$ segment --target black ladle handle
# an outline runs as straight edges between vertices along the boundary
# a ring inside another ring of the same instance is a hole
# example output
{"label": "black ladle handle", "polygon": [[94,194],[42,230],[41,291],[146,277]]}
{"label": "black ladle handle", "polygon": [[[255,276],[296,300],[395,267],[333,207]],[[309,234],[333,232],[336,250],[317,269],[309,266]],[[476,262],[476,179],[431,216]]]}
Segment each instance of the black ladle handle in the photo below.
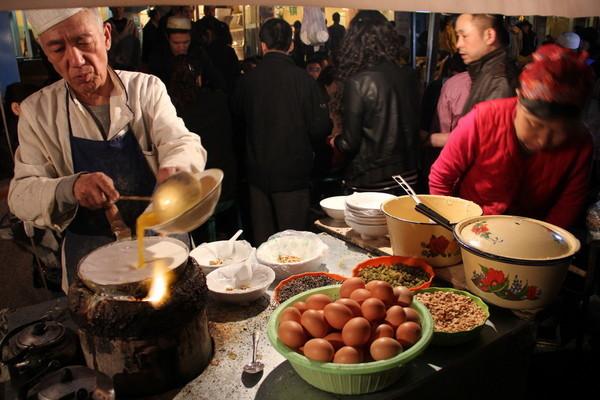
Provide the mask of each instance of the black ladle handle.
{"label": "black ladle handle", "polygon": [[452,232],[453,231],[453,227],[449,220],[444,217],[423,203],[421,202],[416,205],[415,208],[420,213],[425,215],[440,225]]}

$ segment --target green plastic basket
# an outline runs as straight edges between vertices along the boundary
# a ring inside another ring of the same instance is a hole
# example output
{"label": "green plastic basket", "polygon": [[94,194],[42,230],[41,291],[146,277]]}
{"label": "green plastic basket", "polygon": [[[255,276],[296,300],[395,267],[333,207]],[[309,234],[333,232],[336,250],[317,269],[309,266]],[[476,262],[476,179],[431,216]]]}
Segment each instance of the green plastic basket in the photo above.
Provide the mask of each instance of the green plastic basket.
{"label": "green plastic basket", "polygon": [[267,328],[268,338],[275,349],[287,359],[298,374],[302,378],[308,383],[324,391],[339,394],[362,394],[382,390],[397,381],[401,376],[404,370],[403,366],[421,354],[427,347],[432,339],[433,329],[433,321],[426,307],[418,301],[414,301],[412,307],[418,312],[421,321],[422,335],[418,342],[405,351],[390,359],[357,364],[345,364],[325,363],[313,361],[291,349],[278,340],[277,333],[279,316],[282,311],[297,301],[301,301],[314,294],[320,293],[328,295],[333,299],[338,299],[340,286],[333,285],[307,291],[290,298],[276,309],[271,316]]}
{"label": "green plastic basket", "polygon": [[476,305],[480,307],[486,314],[486,318],[483,323],[467,331],[457,332],[454,333],[434,331],[433,336],[432,344],[439,346],[452,346],[461,344],[477,338],[490,315],[488,306],[483,301],[481,298],[468,292],[452,288],[444,288],[432,287],[417,291],[416,294],[421,293],[434,292],[439,291],[450,292],[468,297],[472,299]]}

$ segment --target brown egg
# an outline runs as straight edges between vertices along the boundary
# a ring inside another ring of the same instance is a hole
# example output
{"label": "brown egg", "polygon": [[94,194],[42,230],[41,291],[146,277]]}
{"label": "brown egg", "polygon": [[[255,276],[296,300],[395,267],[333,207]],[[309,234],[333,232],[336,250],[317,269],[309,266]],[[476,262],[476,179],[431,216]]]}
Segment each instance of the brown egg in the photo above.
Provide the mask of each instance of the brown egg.
{"label": "brown egg", "polygon": [[301,320],[301,324],[308,332],[312,337],[318,338],[322,338],[327,335],[330,329],[329,325],[325,319],[324,315],[318,310],[313,310],[309,309],[302,314]]}
{"label": "brown egg", "polygon": [[404,309],[406,316],[406,320],[408,321],[412,321],[418,323],[420,323],[420,317],[417,311],[414,309],[410,307],[404,307]]}
{"label": "brown egg", "polygon": [[326,362],[332,361],[335,352],[333,347],[327,340],[323,339],[311,339],[305,343],[303,351],[304,355],[308,358],[315,361]]}
{"label": "brown egg", "polygon": [[328,296],[324,294],[316,294],[309,296],[306,300],[306,305],[308,309],[318,310],[322,310],[328,304],[332,302],[331,298]]}
{"label": "brown egg", "polygon": [[421,329],[420,325],[415,322],[411,321],[407,321],[398,326],[396,333],[396,339],[405,347],[409,347],[416,343],[419,339],[421,335]]}
{"label": "brown egg", "polygon": [[360,351],[353,347],[349,346],[345,346],[336,351],[334,357],[333,362],[343,364],[354,364],[362,362],[362,357]]}
{"label": "brown egg", "polygon": [[367,284],[366,282],[365,288],[371,291],[373,290],[373,288],[382,284],[386,284],[386,282],[381,280],[375,280],[371,281],[370,280]]}
{"label": "brown egg", "polygon": [[349,298],[343,298],[336,300],[336,303],[342,304],[348,307],[352,312],[354,317],[358,316],[362,316],[362,312],[359,303]]}
{"label": "brown egg", "polygon": [[297,308],[293,307],[289,307],[285,309],[284,309],[280,315],[279,320],[281,322],[289,320],[294,321],[300,323],[302,314]]}
{"label": "brown egg", "polygon": [[371,339],[369,340],[373,341],[379,338],[384,337],[395,338],[395,329],[391,326],[387,324],[379,324],[372,332]]}
{"label": "brown egg", "polygon": [[342,304],[338,303],[331,303],[326,305],[324,309],[324,315],[327,322],[334,328],[338,329],[342,329],[345,324],[353,317],[352,311],[346,306]]}
{"label": "brown egg", "polygon": [[288,320],[280,323],[278,329],[278,336],[279,340],[287,346],[294,349],[301,347],[306,342],[307,338],[302,325],[297,322]]}
{"label": "brown egg", "polygon": [[373,297],[375,297],[381,300],[388,306],[396,304],[397,299],[394,293],[393,288],[390,284],[386,282],[380,281],[381,282],[375,285],[371,291]]}
{"label": "brown egg", "polygon": [[367,299],[371,297],[372,297],[371,293],[369,290],[360,288],[353,291],[350,296],[351,299],[354,300],[360,304]]}
{"label": "brown egg", "polygon": [[387,322],[394,327],[398,327],[401,324],[406,321],[407,317],[403,307],[396,305],[394,305],[387,310],[385,320]]}
{"label": "brown egg", "polygon": [[353,277],[348,279],[343,282],[340,288],[340,297],[345,298],[349,298],[352,292],[357,289],[365,288],[365,284],[363,280],[357,277]]}
{"label": "brown egg", "polygon": [[393,338],[383,337],[373,341],[370,346],[370,353],[372,358],[376,361],[388,359],[393,357],[403,351],[401,344]]}
{"label": "brown egg", "polygon": [[407,307],[411,305],[412,303],[413,298],[414,294],[411,290],[405,287],[401,286],[394,288],[394,292],[396,295],[397,300],[397,304],[403,307]]}
{"label": "brown egg", "polygon": [[348,346],[361,346],[367,343],[370,338],[371,334],[371,326],[368,320],[362,317],[353,318],[345,324],[342,330],[342,336],[344,343]]}
{"label": "brown egg", "polygon": [[332,332],[330,333],[324,337],[324,339],[330,342],[336,351],[345,345],[343,341],[341,332]]}
{"label": "brown egg", "polygon": [[383,301],[377,298],[367,298],[361,305],[361,310],[364,317],[371,322],[375,321],[379,321],[384,319],[386,315],[386,307]]}
{"label": "brown egg", "polygon": [[308,309],[305,302],[301,301],[299,301],[293,304],[293,306],[299,310],[302,313]]}

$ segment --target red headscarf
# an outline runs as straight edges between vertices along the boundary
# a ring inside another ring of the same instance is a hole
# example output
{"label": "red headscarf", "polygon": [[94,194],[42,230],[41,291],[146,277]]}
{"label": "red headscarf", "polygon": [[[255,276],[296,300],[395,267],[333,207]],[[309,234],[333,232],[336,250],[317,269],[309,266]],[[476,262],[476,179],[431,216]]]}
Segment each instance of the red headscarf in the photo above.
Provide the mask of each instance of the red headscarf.
{"label": "red headscarf", "polygon": [[549,44],[540,47],[533,55],[533,61],[525,66],[520,76],[520,94],[524,99],[535,100],[566,105],[582,106],[585,102],[593,85],[593,73],[591,68],[586,64],[587,52],[578,53],[554,44]]}

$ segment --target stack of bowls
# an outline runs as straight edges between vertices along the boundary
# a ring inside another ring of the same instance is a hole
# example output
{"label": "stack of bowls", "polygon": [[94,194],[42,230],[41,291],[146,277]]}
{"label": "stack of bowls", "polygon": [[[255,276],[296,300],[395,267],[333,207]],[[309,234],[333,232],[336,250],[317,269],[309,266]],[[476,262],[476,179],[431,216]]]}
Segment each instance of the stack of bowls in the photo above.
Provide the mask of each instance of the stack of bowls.
{"label": "stack of bowls", "polygon": [[363,192],[361,193],[354,193],[346,198],[345,219],[346,224],[358,233],[364,239],[373,239],[385,236],[388,232],[385,216],[381,210],[381,204],[396,197],[387,193],[369,192]]}

